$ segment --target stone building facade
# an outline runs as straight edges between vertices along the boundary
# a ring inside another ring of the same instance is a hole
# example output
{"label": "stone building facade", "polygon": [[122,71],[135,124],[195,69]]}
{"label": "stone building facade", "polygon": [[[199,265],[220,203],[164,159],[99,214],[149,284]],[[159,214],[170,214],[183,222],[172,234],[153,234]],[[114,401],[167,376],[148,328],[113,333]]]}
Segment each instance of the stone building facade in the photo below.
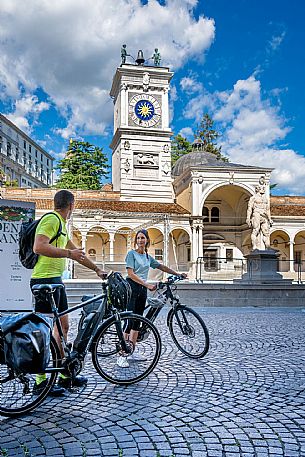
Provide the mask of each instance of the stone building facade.
{"label": "stone building facade", "polygon": [[0,166],[4,172],[3,180],[10,181],[17,181],[19,187],[29,187],[33,188],[46,187],[52,185],[53,157],[8,119],[0,113]]}

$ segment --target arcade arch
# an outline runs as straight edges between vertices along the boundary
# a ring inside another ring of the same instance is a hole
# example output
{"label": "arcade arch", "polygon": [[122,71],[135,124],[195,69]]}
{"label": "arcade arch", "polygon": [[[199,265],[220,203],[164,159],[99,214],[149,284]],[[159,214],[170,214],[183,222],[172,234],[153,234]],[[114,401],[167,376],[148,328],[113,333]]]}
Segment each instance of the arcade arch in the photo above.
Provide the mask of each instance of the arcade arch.
{"label": "arcade arch", "polygon": [[188,272],[190,267],[191,257],[191,246],[190,235],[185,229],[181,228],[176,228],[170,231],[169,238],[169,265],[172,269],[183,272]]}
{"label": "arcade arch", "polygon": [[[249,190],[241,186],[229,184],[231,185],[224,185],[214,188],[206,197],[202,204],[203,225],[202,230],[202,256],[209,255],[212,249],[214,256],[219,257],[226,256],[226,253],[234,258],[240,258],[240,256],[246,253],[247,240],[251,231],[246,223],[246,218],[248,202],[251,194]],[[221,237],[217,241],[217,250],[215,245],[216,237]]]}
{"label": "arcade arch", "polygon": [[133,248],[133,239],[132,234],[133,236],[133,231],[130,227],[124,226],[122,227],[121,227],[115,232],[114,237],[114,255],[113,253],[115,263],[124,263],[127,252],[129,250]]}
{"label": "arcade arch", "polygon": [[110,251],[109,243],[110,239],[109,232],[104,228],[99,226],[95,226],[90,228],[86,235],[86,241],[85,248],[86,254],[90,258],[95,262],[99,262],[104,263],[109,257],[109,249]]}
{"label": "arcade arch", "polygon": [[305,232],[304,230],[297,233],[294,238],[294,266],[296,272],[298,268],[302,271],[305,271]]}

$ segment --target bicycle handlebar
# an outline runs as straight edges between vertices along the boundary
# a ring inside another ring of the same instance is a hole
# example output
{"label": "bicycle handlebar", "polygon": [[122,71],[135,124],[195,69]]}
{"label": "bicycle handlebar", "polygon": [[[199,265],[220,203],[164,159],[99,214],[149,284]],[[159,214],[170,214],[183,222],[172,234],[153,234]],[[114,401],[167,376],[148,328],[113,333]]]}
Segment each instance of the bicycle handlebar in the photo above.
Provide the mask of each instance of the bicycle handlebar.
{"label": "bicycle handlebar", "polygon": [[163,281],[158,282],[157,287],[157,288],[161,289],[165,286],[171,285],[178,281],[185,279],[185,277],[181,275],[172,275],[168,277],[166,281],[162,282]]}

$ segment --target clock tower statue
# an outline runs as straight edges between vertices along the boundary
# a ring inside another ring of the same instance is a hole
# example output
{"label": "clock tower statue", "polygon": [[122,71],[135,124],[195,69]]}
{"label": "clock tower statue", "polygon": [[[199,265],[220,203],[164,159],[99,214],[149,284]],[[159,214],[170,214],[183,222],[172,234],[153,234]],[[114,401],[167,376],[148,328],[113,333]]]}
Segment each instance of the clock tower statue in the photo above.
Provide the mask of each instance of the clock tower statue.
{"label": "clock tower statue", "polygon": [[170,81],[173,75],[167,67],[143,65],[144,58],[135,60],[138,64],[127,64],[125,59],[121,66],[117,68],[110,93],[114,103],[114,135],[110,146],[112,150],[112,178],[114,191],[120,191],[122,200],[150,201],[168,203],[173,202],[173,193],[171,173],[171,146],[170,139],[172,134],[169,124],[168,94]]}

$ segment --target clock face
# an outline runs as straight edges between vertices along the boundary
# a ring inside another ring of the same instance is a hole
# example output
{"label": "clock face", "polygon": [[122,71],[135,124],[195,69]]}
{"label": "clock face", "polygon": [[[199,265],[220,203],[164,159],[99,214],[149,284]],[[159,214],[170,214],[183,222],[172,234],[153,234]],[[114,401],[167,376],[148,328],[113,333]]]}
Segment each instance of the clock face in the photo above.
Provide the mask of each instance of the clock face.
{"label": "clock face", "polygon": [[150,95],[146,94],[138,94],[133,97],[130,101],[129,106],[129,113],[134,123],[142,127],[151,127],[158,123],[160,119],[161,115],[161,108],[159,103],[157,99]]}

